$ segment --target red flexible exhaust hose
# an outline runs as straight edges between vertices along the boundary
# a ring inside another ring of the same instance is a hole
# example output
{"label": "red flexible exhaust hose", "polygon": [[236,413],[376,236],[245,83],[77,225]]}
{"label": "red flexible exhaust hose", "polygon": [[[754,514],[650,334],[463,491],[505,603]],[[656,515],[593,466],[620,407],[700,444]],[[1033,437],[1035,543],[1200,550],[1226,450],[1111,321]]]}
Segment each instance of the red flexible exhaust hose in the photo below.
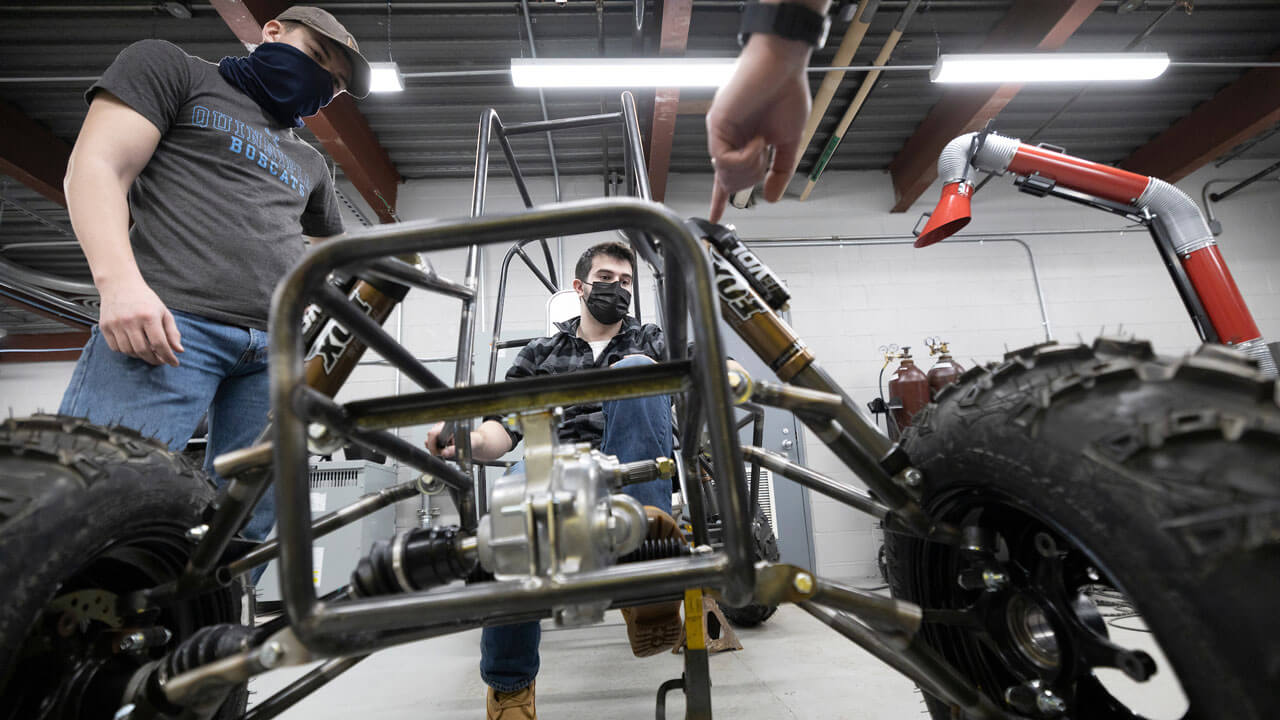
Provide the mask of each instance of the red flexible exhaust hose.
{"label": "red flexible exhaust hose", "polygon": [[1043,148],[1020,144],[1007,169],[1018,175],[1027,176],[1037,173],[1065,187],[1126,205],[1134,205],[1149,185],[1150,178],[1113,167],[1081,159]]}
{"label": "red flexible exhaust hose", "polygon": [[972,171],[1009,172],[1025,177],[1037,174],[1058,186],[1133,208],[1146,214],[1159,233],[1171,245],[1220,342],[1231,345],[1247,344],[1245,349],[1265,368],[1271,361],[1256,324],[1214,241],[1199,209],[1186,194],[1164,181],[1074,157],[1053,150],[1024,144],[1016,139],[996,134],[967,133],[950,141],[940,155],[938,169],[944,184],[939,202],[915,244],[919,248],[941,241],[969,224]]}
{"label": "red flexible exhaust hose", "polygon": [[1222,343],[1234,345],[1259,338],[1261,334],[1238,288],[1217,247],[1210,245],[1181,257],[1183,267]]}

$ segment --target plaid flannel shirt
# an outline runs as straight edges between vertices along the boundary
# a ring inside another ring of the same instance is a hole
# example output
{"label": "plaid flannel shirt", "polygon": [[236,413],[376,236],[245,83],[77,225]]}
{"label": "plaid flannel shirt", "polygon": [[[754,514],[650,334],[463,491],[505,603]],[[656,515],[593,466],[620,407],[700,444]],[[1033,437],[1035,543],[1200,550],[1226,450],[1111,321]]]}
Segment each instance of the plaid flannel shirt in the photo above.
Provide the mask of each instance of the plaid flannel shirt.
{"label": "plaid flannel shirt", "polygon": [[[661,328],[652,324],[642,324],[632,316],[625,316],[621,328],[598,357],[594,357],[589,344],[577,335],[581,319],[576,317],[556,325],[559,332],[552,336],[534,340],[524,347],[504,377],[508,380],[543,375],[554,375],[588,369],[607,368],[629,355],[644,355],[660,362],[665,355],[665,341]],[[559,441],[564,442],[587,442],[598,447],[604,431],[604,418],[601,403],[586,403],[565,408],[559,431]],[[504,424],[504,428],[512,438],[512,448],[521,441],[523,434]],[[502,416],[494,415],[484,419],[502,421]]]}

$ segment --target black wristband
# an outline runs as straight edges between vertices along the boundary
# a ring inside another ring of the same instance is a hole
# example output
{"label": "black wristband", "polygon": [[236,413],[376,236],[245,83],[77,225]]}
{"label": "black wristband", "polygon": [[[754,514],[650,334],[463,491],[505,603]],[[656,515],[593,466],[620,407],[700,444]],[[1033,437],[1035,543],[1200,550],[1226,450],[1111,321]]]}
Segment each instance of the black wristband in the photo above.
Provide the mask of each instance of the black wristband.
{"label": "black wristband", "polygon": [[743,10],[739,35],[739,42],[741,46],[745,45],[751,34],[762,33],[774,35],[786,39],[804,42],[818,50],[824,46],[830,26],[830,19],[826,16],[797,3],[764,3],[754,2],[746,5]]}

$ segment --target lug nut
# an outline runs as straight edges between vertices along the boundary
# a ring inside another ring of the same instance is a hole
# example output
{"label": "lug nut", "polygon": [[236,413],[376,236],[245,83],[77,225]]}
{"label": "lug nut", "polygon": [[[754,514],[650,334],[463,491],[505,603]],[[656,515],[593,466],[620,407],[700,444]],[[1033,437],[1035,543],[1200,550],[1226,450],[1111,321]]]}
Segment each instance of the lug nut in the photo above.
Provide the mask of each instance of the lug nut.
{"label": "lug nut", "polygon": [[1036,708],[1041,714],[1052,717],[1060,716],[1066,712],[1067,708],[1065,701],[1047,689],[1041,689],[1036,698]]}
{"label": "lug nut", "polygon": [[1008,578],[1006,574],[988,570],[984,570],[982,574],[983,583],[987,591],[994,592],[1004,588],[1008,583]]}
{"label": "lug nut", "polygon": [[657,471],[660,478],[669,478],[675,475],[676,471],[676,466],[675,462],[672,458],[662,457],[656,458],[657,467]]}
{"label": "lug nut", "polygon": [[135,632],[126,636],[119,641],[117,646],[120,651],[126,652],[141,648],[144,646],[146,639],[142,632]]}

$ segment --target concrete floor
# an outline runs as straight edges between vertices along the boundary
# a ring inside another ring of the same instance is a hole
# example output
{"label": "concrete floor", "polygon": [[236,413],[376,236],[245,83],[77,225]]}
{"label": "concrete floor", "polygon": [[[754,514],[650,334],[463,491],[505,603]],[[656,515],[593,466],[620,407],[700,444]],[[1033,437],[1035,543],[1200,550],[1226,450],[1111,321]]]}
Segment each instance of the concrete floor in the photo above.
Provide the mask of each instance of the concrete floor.
{"label": "concrete floor", "polygon": [[[716,717],[749,720],[910,720],[927,717],[919,692],[914,685],[795,606],[784,606],[761,627],[737,631],[745,649],[711,656],[713,707]],[[382,650],[280,716],[286,720],[473,720],[484,717],[485,688],[478,675],[479,630]],[[611,611],[602,625],[561,631],[544,622],[542,666],[538,681],[538,716],[550,720],[653,719],[656,691],[661,682],[681,675],[681,657],[669,653],[639,660],[631,655],[621,615]],[[1130,694],[1124,698],[1154,720],[1180,718],[1186,706],[1175,687],[1151,683],[1136,689],[1130,682]],[[270,695],[315,666],[280,670],[253,680],[250,704]],[[1112,632],[1114,639],[1131,647],[1153,647],[1148,634]],[[677,690],[669,695],[667,718],[683,718],[683,696]]]}

